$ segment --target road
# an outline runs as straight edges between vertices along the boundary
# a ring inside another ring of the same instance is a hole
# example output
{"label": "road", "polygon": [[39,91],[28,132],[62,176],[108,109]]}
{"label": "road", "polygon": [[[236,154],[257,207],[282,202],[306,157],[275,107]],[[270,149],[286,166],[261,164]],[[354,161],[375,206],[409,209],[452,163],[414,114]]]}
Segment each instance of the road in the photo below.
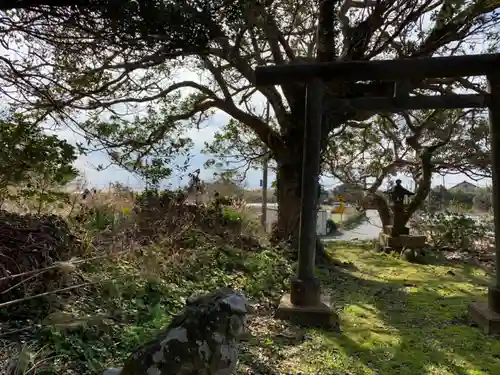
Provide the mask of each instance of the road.
{"label": "road", "polygon": [[[338,240],[348,241],[357,239],[360,240],[367,240],[377,238],[379,234],[382,230],[382,226],[377,210],[367,210],[367,216],[368,220],[357,227],[351,230],[343,232],[339,235],[335,236],[331,236],[321,239],[326,242]],[[481,215],[467,214],[464,216],[467,216],[478,221],[483,217]]]}
{"label": "road", "polygon": [[[322,241],[327,242],[339,240],[348,241],[357,239],[360,240],[368,240],[377,238],[382,229],[381,221],[376,210],[367,210],[367,220],[355,228],[340,233],[334,236],[322,237]],[[269,211],[268,212],[268,231],[270,231],[271,223],[277,219],[277,204],[268,204]],[[261,208],[261,204],[249,204],[248,206],[257,213],[260,213]],[[468,216],[477,220],[481,219],[481,215],[476,215],[468,214]]]}
{"label": "road", "polygon": [[361,240],[366,240],[370,239],[377,238],[382,229],[382,225],[377,210],[367,210],[366,212],[367,216],[367,220],[352,230],[348,230],[336,236],[332,236],[322,239],[326,242],[333,241],[337,240],[348,241],[356,239]]}
{"label": "road", "polygon": [[[351,230],[348,230],[338,235],[334,236],[323,237],[322,240],[327,241],[342,240],[347,241],[357,239],[361,240],[377,238],[382,228],[380,219],[376,210],[367,210],[367,220],[357,227]],[[270,231],[271,223],[277,219],[277,204],[268,204],[268,229]],[[246,206],[252,211],[259,214],[261,209],[261,203],[249,204]]]}

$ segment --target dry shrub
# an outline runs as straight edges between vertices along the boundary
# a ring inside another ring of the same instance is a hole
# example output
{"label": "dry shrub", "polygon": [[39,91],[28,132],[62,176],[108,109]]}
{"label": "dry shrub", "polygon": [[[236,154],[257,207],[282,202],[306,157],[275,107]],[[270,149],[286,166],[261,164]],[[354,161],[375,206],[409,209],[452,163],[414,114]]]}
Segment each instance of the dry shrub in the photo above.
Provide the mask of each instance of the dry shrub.
{"label": "dry shrub", "polygon": [[221,204],[216,200],[199,204],[188,203],[186,196],[182,193],[169,193],[156,197],[151,197],[137,202],[132,218],[133,225],[130,236],[137,240],[142,246],[167,240],[172,249],[192,247],[190,243],[193,231],[202,232],[207,235],[216,237],[228,244],[248,249],[261,249],[260,242],[249,233],[250,225],[245,219],[241,202],[236,201],[234,206]]}
{"label": "dry shrub", "polygon": [[[84,289],[65,290],[85,283],[85,267],[93,260],[126,253],[133,257],[146,257],[151,245],[166,258],[191,258],[196,252],[200,241],[218,246],[230,245],[246,251],[262,251],[261,241],[254,236],[258,227],[245,217],[244,201],[230,200],[225,205],[218,201],[196,204],[188,203],[184,194],[168,192],[145,199],[143,195],[134,197],[128,192],[117,192],[109,191],[91,196],[84,200],[72,201],[67,220],[55,215],[23,215],[1,211],[0,216],[0,255],[2,259],[0,270],[0,309],[14,300],[16,306],[15,313],[28,317],[32,312],[42,316],[46,311],[34,309],[32,303],[18,303],[33,299],[45,293],[52,293],[49,297],[40,300],[50,300],[51,307],[46,305],[43,310],[53,308],[66,301],[75,293],[87,293]],[[7,316],[13,312],[10,308]]]}
{"label": "dry shrub", "polygon": [[120,362],[140,343],[147,341],[183,306],[187,297],[194,293],[210,291],[224,285],[242,289],[249,297],[270,300],[277,299],[291,274],[291,266],[281,253],[270,248],[264,249],[255,235],[260,225],[248,219],[244,201],[230,200],[224,204],[213,200],[204,204],[190,204],[182,194],[169,193],[144,199],[128,192],[109,191],[92,196],[84,201],[75,199],[67,209],[67,221],[55,216],[45,216],[37,221],[15,215],[4,224],[0,217],[0,230],[9,241],[0,236],[6,254],[15,254],[19,259],[9,265],[8,273],[19,273],[18,264],[22,264],[26,273],[9,284],[1,285],[0,292],[14,285],[18,295],[3,296],[11,306],[0,306],[0,374],[6,373],[15,367],[13,374],[21,374],[24,352],[18,353],[20,341],[26,342],[30,357],[29,365],[42,373],[73,374],[98,374],[105,364]]}
{"label": "dry shrub", "polygon": [[65,206],[59,211],[65,216],[50,214],[38,215],[28,213],[24,214],[0,210],[0,320],[9,320],[14,313],[17,318],[43,316],[49,311],[67,302],[76,295],[89,292],[82,288],[90,283],[85,277],[85,265],[97,259],[101,260],[116,252],[115,248],[117,229],[107,225],[110,217],[114,218],[134,205],[130,194],[116,194],[111,191],[97,194],[82,200],[80,195],[73,195],[69,201],[59,203]]}
{"label": "dry shrub", "polygon": [[1,259],[0,272],[0,304],[11,300],[46,292],[55,288],[61,288],[72,282],[70,274],[72,269],[70,260],[75,257],[81,256],[85,250],[85,246],[72,231],[67,222],[63,218],[53,215],[34,215],[30,214],[22,215],[5,211],[0,211],[0,255]]}

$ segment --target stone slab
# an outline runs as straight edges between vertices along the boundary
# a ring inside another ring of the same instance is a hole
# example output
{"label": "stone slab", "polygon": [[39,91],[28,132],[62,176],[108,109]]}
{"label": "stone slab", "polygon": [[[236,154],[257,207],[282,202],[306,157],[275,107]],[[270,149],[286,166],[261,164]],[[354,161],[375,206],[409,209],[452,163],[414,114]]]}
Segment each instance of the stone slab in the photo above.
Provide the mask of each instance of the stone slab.
{"label": "stone slab", "polygon": [[323,295],[321,297],[321,302],[312,306],[298,306],[291,303],[290,294],[285,294],[282,298],[275,314],[276,318],[290,321],[296,324],[311,327],[315,327],[339,331],[339,317],[330,306],[329,296]]}
{"label": "stone slab", "polygon": [[483,329],[486,334],[496,334],[500,333],[500,314],[495,312],[491,310],[487,301],[483,302],[475,302],[469,305],[468,310],[470,318],[481,328]]}
{"label": "stone slab", "polygon": [[396,237],[392,237],[392,236],[382,232],[379,235],[379,242],[382,247],[391,247],[396,249],[403,248],[417,249],[426,247],[426,236],[405,235],[401,235]]}

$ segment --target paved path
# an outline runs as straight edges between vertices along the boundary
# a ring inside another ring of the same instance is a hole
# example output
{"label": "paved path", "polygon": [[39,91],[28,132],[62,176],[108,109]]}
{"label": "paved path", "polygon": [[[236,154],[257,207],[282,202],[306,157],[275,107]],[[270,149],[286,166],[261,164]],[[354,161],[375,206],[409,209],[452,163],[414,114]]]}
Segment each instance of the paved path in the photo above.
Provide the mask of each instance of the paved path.
{"label": "paved path", "polygon": [[[322,241],[326,242],[338,240],[342,240],[347,241],[356,239],[363,240],[377,238],[382,228],[378,213],[376,210],[367,210],[367,220],[355,228],[341,233],[335,236],[322,237]],[[277,219],[277,204],[272,204],[268,203],[268,230],[270,230],[271,223]],[[259,214],[262,206],[260,203],[246,205],[257,214]]]}
{"label": "paved path", "polygon": [[337,240],[348,241],[356,239],[361,240],[367,240],[377,238],[379,234],[382,229],[382,225],[377,210],[367,210],[367,220],[351,230],[348,230],[336,236],[330,236],[322,239],[323,241],[328,242]]}
{"label": "paved path", "polygon": [[[360,240],[368,240],[372,239],[377,238],[379,234],[382,230],[382,226],[377,210],[367,210],[367,220],[357,227],[347,231],[343,232],[338,235],[334,236],[330,236],[322,238],[322,241],[327,242],[338,240],[348,241],[357,239]],[[481,215],[467,214],[465,215],[476,220],[480,220],[482,216]]]}
{"label": "paved path", "polygon": [[[377,210],[367,210],[367,220],[351,230],[347,230],[334,236],[323,237],[321,241],[327,242],[339,240],[344,241],[348,241],[357,239],[360,240],[368,240],[376,238],[382,230],[382,226]],[[276,212],[269,211],[268,217],[269,223],[277,219]],[[250,204],[249,206],[254,209],[260,209],[261,204]],[[268,204],[269,208],[273,208],[277,211],[277,204]],[[481,215],[466,215],[475,219],[479,219]],[[270,225],[268,229],[270,231]]]}

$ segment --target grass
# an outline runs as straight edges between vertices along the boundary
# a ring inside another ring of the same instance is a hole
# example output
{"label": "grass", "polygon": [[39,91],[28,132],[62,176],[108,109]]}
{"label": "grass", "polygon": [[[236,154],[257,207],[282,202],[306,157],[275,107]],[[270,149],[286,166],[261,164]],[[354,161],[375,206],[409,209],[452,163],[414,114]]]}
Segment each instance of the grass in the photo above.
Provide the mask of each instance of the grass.
{"label": "grass", "polygon": [[[248,253],[233,247],[214,243],[213,239],[198,233],[190,233],[191,240],[199,242],[194,250],[185,250],[184,254],[166,258],[163,249],[156,246],[142,249],[140,254],[134,254],[101,264],[92,265],[85,273],[86,278],[95,282],[94,286],[83,291],[61,310],[54,310],[39,323],[31,325],[32,332],[27,332],[20,339],[14,329],[11,335],[1,335],[3,360],[8,361],[6,348],[11,347],[13,352],[17,343],[24,342],[23,350],[29,361],[21,360],[21,355],[17,354],[18,362],[26,362],[23,366],[24,370],[33,366],[35,370],[28,373],[41,374],[101,374],[104,367],[119,366],[136,347],[154,337],[159,329],[165,326],[184,305],[186,298],[195,293],[211,291],[221,286],[229,286],[244,290],[249,297],[262,303],[268,299],[277,298],[282,292],[284,285],[290,274],[289,266],[277,253],[266,251]],[[40,309],[36,304],[32,304],[32,309]],[[28,374],[25,370],[15,374]]]}
{"label": "grass", "polygon": [[[135,214],[130,203],[117,198],[102,201],[99,197],[92,202],[93,212],[83,224],[88,241],[93,249],[87,260],[73,263],[65,275],[53,274],[55,285],[61,275],[67,280],[70,274],[83,286],[69,293],[61,289],[52,294],[22,301],[0,308],[0,373],[9,375],[54,374],[72,374],[87,375],[102,374],[103,367],[120,366],[138,345],[150,339],[176,315],[184,305],[186,298],[195,293],[212,291],[223,286],[241,289],[253,300],[269,305],[280,296],[291,273],[291,266],[280,253],[262,246],[257,238],[259,225],[246,220],[244,214],[232,207],[224,207],[221,216],[211,207],[176,206],[162,210]],[[17,289],[25,282],[35,284],[37,280],[31,277],[18,284]]]}
{"label": "grass", "polygon": [[[163,223],[146,220],[146,229],[159,228],[153,243],[141,244],[123,240],[132,229],[123,230],[120,223],[111,222],[114,229],[99,242],[92,241],[100,252],[111,256],[78,265],[74,271],[88,285],[70,294],[34,299],[25,303],[24,308],[40,314],[24,319],[6,309],[0,310],[0,335],[0,373],[19,375],[43,375],[62,374],[99,375],[104,367],[119,366],[137,346],[151,338],[182,308],[187,297],[196,292],[210,291],[222,286],[230,286],[244,290],[254,303],[258,313],[250,318],[251,336],[241,344],[241,359],[237,374],[243,374],[249,366],[259,375],[270,375],[274,369],[282,374],[419,375],[500,374],[500,342],[493,337],[488,337],[467,321],[467,304],[486,293],[487,277],[483,271],[467,266],[414,265],[385,254],[374,253],[359,244],[340,243],[328,249],[332,256],[346,264],[346,269],[317,269],[324,291],[332,296],[333,305],[341,318],[341,333],[304,329],[273,318],[273,313],[294,266],[282,253],[265,245],[255,246],[255,237],[243,236],[252,230],[251,223],[216,231],[206,232],[206,218],[198,222],[172,218]],[[101,234],[110,220],[97,216],[92,224]],[[233,211],[225,218],[237,224],[245,220]],[[8,366],[17,366],[17,372],[4,371]],[[125,221],[134,218],[128,207]],[[125,205],[120,203],[116,209],[123,213]],[[114,241],[108,240],[114,233],[119,233]],[[115,247],[127,242],[127,249]]]}
{"label": "grass", "polygon": [[[470,325],[465,315],[468,304],[479,295],[484,295],[487,278],[481,271],[468,267],[451,267],[408,264],[390,256],[373,253],[361,248],[340,247],[329,250],[337,259],[353,264],[356,269],[351,271],[319,271],[324,289],[331,294],[335,308],[340,314],[342,334],[338,334],[317,330],[305,330],[274,319],[270,310],[263,309],[260,314],[251,319],[252,338],[242,345],[240,375],[249,366],[269,375],[271,367],[283,373],[372,375],[381,374],[412,375],[416,374],[445,375],[467,374],[472,375],[500,373],[500,343],[497,339],[485,336],[479,329]],[[273,251],[249,253],[227,248],[220,249],[212,245],[205,248],[205,254],[197,252],[188,257],[181,267],[165,269],[155,277],[138,269],[138,263],[123,260],[100,271],[113,276],[107,294],[102,294],[83,309],[88,312],[114,305],[129,317],[111,325],[102,323],[100,330],[92,326],[71,331],[53,328],[38,338],[37,346],[58,357],[80,374],[98,374],[104,365],[118,364],[139,344],[152,337],[155,331],[165,325],[182,305],[185,297],[194,291],[209,290],[221,285],[231,285],[242,288],[262,307],[274,303],[291,268]],[[187,275],[198,275],[187,280],[181,281]]]}
{"label": "grass", "polygon": [[306,334],[307,339],[289,348],[276,344],[272,351],[279,353],[279,360],[276,364],[282,371],[299,372],[306,374],[338,374],[365,375],[385,374],[412,375],[418,374],[441,375],[452,375],[465,374],[472,375],[500,373],[500,343],[497,338],[487,336],[478,328],[471,325],[466,316],[467,305],[479,296],[485,296],[488,278],[482,271],[466,266],[439,266],[410,264],[388,255],[375,253],[365,249],[343,246],[329,249],[338,260],[353,264],[353,271],[319,271],[324,290],[331,294],[333,303],[340,316],[342,333],[338,334],[317,330],[309,330]]}

